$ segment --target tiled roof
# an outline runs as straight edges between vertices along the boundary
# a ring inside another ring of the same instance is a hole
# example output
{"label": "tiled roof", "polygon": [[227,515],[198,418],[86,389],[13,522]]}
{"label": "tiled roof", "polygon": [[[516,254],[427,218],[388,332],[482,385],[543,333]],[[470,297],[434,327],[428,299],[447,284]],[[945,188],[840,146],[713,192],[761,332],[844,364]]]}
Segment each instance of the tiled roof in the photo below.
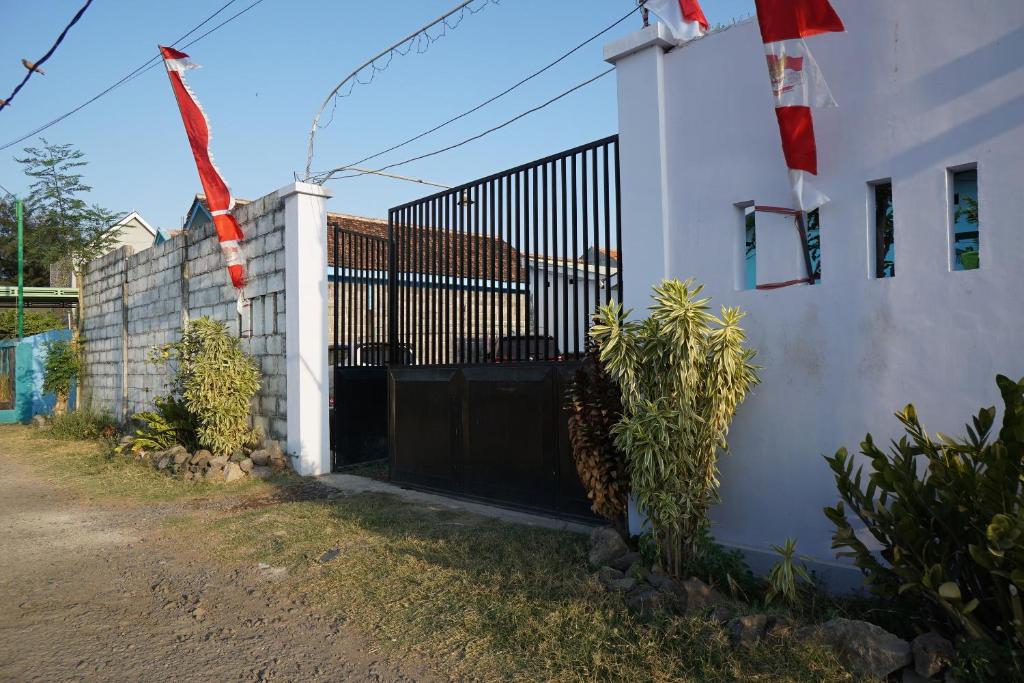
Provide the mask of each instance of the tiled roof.
{"label": "tiled roof", "polygon": [[[414,248],[402,252],[400,272],[422,273],[446,277],[469,277],[489,280],[521,281],[525,275],[521,266],[519,253],[503,240],[476,235],[425,228],[414,228],[411,234]],[[328,264],[334,266],[334,240],[335,228],[353,237],[343,237],[339,246],[340,266],[364,269],[383,270],[387,268],[386,244],[373,249],[373,240],[359,239],[358,235],[386,239],[388,234],[387,220],[328,212]],[[208,211],[204,194],[197,194],[195,199]],[[243,206],[252,201],[235,198],[236,205]]]}

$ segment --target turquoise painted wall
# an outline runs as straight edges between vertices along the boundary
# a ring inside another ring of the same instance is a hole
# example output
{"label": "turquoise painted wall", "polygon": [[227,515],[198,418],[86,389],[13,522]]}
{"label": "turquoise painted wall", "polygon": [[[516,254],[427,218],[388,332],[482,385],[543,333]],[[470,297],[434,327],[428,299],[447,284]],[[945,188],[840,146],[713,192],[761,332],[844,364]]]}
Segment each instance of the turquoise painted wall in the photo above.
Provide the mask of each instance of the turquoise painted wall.
{"label": "turquoise painted wall", "polygon": [[[45,394],[42,388],[47,345],[55,341],[69,341],[72,336],[70,330],[63,329],[50,331],[22,339],[0,341],[0,346],[16,346],[16,397],[14,410],[0,410],[0,424],[29,423],[34,415],[47,415],[52,413],[56,400],[54,394]],[[75,408],[77,388],[73,386],[70,393],[68,404],[69,411]]]}

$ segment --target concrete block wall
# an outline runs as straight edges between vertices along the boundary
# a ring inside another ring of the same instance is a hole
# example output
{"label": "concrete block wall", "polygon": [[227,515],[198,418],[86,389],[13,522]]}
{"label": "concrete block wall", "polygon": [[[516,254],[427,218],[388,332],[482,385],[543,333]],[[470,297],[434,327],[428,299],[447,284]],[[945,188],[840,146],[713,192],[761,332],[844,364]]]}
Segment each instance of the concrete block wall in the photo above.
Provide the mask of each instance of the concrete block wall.
{"label": "concrete block wall", "polygon": [[167,366],[148,362],[152,348],[179,340],[185,322],[204,316],[225,323],[231,333],[241,338],[243,349],[257,360],[263,373],[262,386],[253,403],[254,422],[270,437],[283,440],[287,437],[285,354],[285,301],[284,204],[275,193],[236,209],[235,214],[245,234],[243,245],[248,267],[247,305],[239,315],[236,292],[230,284],[212,222],[204,223],[163,243],[134,254],[126,246],[89,264],[84,280],[83,353],[86,381],[84,405],[122,419],[153,406],[153,400],[169,391],[170,374]]}

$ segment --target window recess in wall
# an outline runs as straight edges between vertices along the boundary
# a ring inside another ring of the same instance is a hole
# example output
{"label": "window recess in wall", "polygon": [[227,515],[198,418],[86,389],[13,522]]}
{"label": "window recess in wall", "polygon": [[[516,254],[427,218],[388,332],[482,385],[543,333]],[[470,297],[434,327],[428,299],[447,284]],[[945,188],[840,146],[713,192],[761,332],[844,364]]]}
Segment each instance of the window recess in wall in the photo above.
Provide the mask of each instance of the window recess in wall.
{"label": "window recess in wall", "polygon": [[895,244],[893,197],[891,180],[874,182],[869,186],[873,203],[873,237],[872,241],[873,261],[873,277],[878,278],[887,278],[895,276]]}
{"label": "window recess in wall", "polygon": [[756,213],[754,201],[740,202],[735,205],[739,212],[739,232],[737,241],[738,247],[736,259],[735,286],[737,290],[755,289],[757,285],[756,248]]}
{"label": "window recess in wall", "polygon": [[802,236],[809,282],[813,284],[821,279],[821,256],[820,233],[820,217],[819,208],[803,214],[803,225]]}
{"label": "window recess in wall", "polygon": [[949,174],[952,197],[951,214],[951,268],[956,271],[977,269],[980,265],[980,234],[977,168],[972,166],[958,169],[951,169]]}

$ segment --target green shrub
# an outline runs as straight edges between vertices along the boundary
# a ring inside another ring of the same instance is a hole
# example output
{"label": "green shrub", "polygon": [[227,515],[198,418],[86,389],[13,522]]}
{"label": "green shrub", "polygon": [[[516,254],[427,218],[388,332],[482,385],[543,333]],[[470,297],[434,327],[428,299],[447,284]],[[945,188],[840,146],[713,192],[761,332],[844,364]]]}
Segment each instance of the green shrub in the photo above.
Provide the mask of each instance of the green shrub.
{"label": "green shrub", "polygon": [[80,356],[74,343],[69,341],[55,341],[46,344],[46,355],[44,363],[43,392],[56,394],[57,399],[55,413],[60,414],[66,412],[68,398],[71,386],[80,373]]}
{"label": "green shrub", "polygon": [[[48,312],[25,310],[24,315],[24,335],[29,336],[56,329],[65,329],[68,325],[66,320],[61,317]],[[5,309],[0,311],[0,339],[12,339],[17,337],[17,309]]]}
{"label": "green shrub", "polygon": [[649,317],[641,322],[630,321],[618,302],[601,308],[598,322],[590,332],[601,347],[601,360],[622,391],[623,416],[613,429],[616,445],[626,454],[631,474],[631,488],[641,508],[648,516],[668,573],[680,576],[688,559],[694,555],[700,530],[706,526],[708,508],[718,499],[717,453],[727,448],[726,435],[736,409],[752,384],[757,382],[756,368],[751,362],[755,352],[747,347],[739,323],[743,315],[738,308],[722,308],[720,319],[709,312],[709,298],[699,298],[703,288],[691,281],[666,280],[654,288],[654,302]]}
{"label": "green shrub", "polygon": [[45,433],[47,437],[62,440],[112,440],[118,433],[118,424],[110,415],[83,409],[75,411],[55,416],[51,421],[48,429]]}
{"label": "green shrub", "polygon": [[714,586],[726,589],[735,597],[750,600],[760,588],[759,583],[748,566],[742,551],[735,549],[729,550],[715,541],[710,531],[710,525],[705,525],[699,530],[693,545],[695,551],[691,554],[683,568],[683,573],[688,576],[694,576]]}
{"label": "green shrub", "polygon": [[598,346],[590,340],[582,365],[576,372],[566,395],[567,408],[570,413],[568,429],[573,458],[581,481],[587,491],[593,511],[611,522],[621,533],[625,532],[625,519],[629,489],[629,477],[624,453],[615,445],[611,430],[622,415],[621,392],[606,371],[600,359]]}
{"label": "green shrub", "polygon": [[188,322],[179,342],[156,348],[156,359],[176,364],[176,374],[172,389],[172,398],[179,399],[194,419],[196,426],[196,441],[202,446],[217,454],[228,454],[259,440],[259,436],[250,426],[250,402],[260,387],[261,374],[257,364],[241,350],[240,340],[230,335],[225,325],[206,317]]}
{"label": "green shrub", "polygon": [[131,418],[140,425],[135,431],[130,442],[119,446],[116,450],[120,452],[128,451],[133,452],[144,450],[156,451],[168,449],[175,445],[181,445],[191,451],[198,448],[198,427],[197,420],[188,410],[182,400],[171,397],[160,397],[155,400],[155,410],[137,413]]}
{"label": "green shrub", "polygon": [[[886,454],[875,445],[870,433],[860,447],[870,462],[866,484],[861,470],[843,448],[827,460],[833,471],[842,501],[824,512],[836,526],[832,546],[843,550],[838,555],[852,557],[875,593],[887,600],[904,600],[923,628],[933,627],[963,639],[987,641],[998,648],[1020,651],[1024,646],[1024,616],[1020,593],[1024,588],[1024,430],[1024,384],[999,375],[997,381],[1005,406],[1002,426],[997,439],[989,440],[997,410],[993,407],[981,410],[960,440],[938,434],[938,442],[927,436],[912,405],[896,415],[908,432]],[[847,518],[847,506],[882,548],[880,559],[867,548]],[[1020,676],[1022,663],[1018,658],[1015,671]]]}
{"label": "green shrub", "polygon": [[770,604],[774,600],[779,599],[791,606],[796,606],[800,601],[798,579],[810,586],[813,582],[804,564],[796,564],[796,546],[797,540],[793,538],[787,538],[783,546],[772,545],[771,548],[782,558],[770,571],[767,578],[768,589],[766,595],[766,604]]}

